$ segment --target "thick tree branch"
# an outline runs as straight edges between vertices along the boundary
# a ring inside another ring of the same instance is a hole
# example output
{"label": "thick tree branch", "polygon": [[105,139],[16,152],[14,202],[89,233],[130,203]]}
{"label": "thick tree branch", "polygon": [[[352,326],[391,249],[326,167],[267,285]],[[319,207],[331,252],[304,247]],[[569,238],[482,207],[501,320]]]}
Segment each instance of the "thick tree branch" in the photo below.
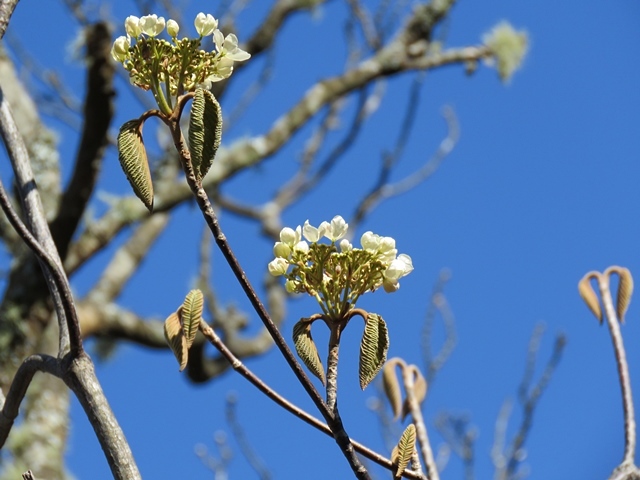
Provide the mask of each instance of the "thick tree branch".
{"label": "thick tree branch", "polygon": [[113,85],[114,67],[110,57],[111,35],[107,24],[101,22],[87,28],[87,60],[89,64],[87,75],[87,91],[84,108],[82,135],[71,180],[62,198],[57,216],[52,223],[51,228],[53,237],[62,259],[66,257],[71,239],[81,219],[96,184],[105,148],[108,144],[108,131],[113,115],[113,100],[114,94]]}
{"label": "thick tree branch", "polygon": [[3,38],[14,10],[17,5],[19,0],[2,0],[0,3],[0,39]]}

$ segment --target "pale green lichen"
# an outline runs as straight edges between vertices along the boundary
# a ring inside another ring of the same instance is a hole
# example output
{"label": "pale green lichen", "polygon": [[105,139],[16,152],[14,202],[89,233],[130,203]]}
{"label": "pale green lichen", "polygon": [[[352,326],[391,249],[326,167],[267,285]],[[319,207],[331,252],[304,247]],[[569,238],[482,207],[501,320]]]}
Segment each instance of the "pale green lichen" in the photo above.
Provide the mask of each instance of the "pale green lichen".
{"label": "pale green lichen", "polygon": [[524,31],[516,31],[509,22],[503,21],[498,24],[489,32],[483,36],[483,42],[491,51],[495,60],[498,73],[503,82],[508,82],[515,71],[519,69],[527,52],[528,44],[528,34]]}

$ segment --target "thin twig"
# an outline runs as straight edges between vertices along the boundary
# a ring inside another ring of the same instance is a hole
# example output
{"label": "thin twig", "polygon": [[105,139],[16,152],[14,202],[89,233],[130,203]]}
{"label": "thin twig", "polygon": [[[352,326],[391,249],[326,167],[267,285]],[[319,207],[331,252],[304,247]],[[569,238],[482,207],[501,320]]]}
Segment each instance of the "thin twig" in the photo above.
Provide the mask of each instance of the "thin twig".
{"label": "thin twig", "polygon": [[59,376],[58,369],[58,364],[55,358],[47,355],[32,355],[23,361],[15,374],[13,381],[2,406],[2,410],[0,413],[0,449],[4,445],[15,420],[18,416],[20,406],[33,377],[37,371],[44,371]]}
{"label": "thin twig", "polygon": [[449,446],[461,459],[463,463],[465,472],[465,480],[475,480],[474,467],[474,462],[475,458],[474,445],[477,438],[477,430],[473,427],[469,425],[469,418],[465,415],[452,415],[448,413],[439,414],[435,423],[439,431]]}
{"label": "thin twig", "polygon": [[225,416],[237,443],[246,460],[256,473],[259,479],[264,480],[268,480],[272,478],[271,472],[267,468],[251,447],[245,433],[236,416],[236,410],[237,400],[234,395],[228,395],[226,401]]}
{"label": "thin twig", "polygon": [[523,449],[532,427],[534,414],[542,395],[546,389],[561,359],[566,343],[565,335],[559,334],[556,338],[552,353],[542,374],[535,385],[531,386],[532,378],[531,372],[534,367],[530,362],[535,362],[537,354],[532,356],[532,348],[539,344],[537,338],[540,334],[541,327],[537,327],[532,336],[527,355],[527,362],[521,383],[518,389],[518,396],[522,404],[523,413],[519,428],[510,444],[506,446],[506,432],[511,411],[511,402],[505,402],[496,421],[494,442],[491,454],[495,469],[495,480],[514,480],[519,477],[518,471],[523,459]]}
{"label": "thin twig", "polygon": [[[451,274],[449,270],[444,269],[440,273],[438,279],[434,285],[422,332],[422,351],[426,373],[425,378],[430,388],[438,372],[444,365],[452,353],[457,342],[457,337],[455,325],[455,319],[449,307],[443,291],[445,284],[449,281]],[[446,338],[440,350],[434,356],[431,349],[432,331],[437,312],[439,311],[444,325]]]}
{"label": "thin twig", "polygon": [[[28,161],[28,155],[22,138],[18,132],[6,99],[0,89],[0,131],[14,168],[20,191],[25,193],[21,196],[33,230],[39,234],[40,239],[35,238],[17,215],[6,193],[3,185],[0,180],[0,205],[11,224],[28,246],[36,255],[41,263],[46,278],[56,307],[60,329],[60,348],[59,355],[63,355],[68,347],[76,355],[80,354],[83,350],[78,320],[73,305],[73,299],[69,285],[54,246],[44,215],[31,170]],[[45,247],[38,241],[44,242]]]}
{"label": "thin twig", "polygon": [[412,365],[401,369],[403,377],[403,382],[405,389],[407,405],[414,424],[416,429],[416,433],[420,446],[420,450],[427,473],[428,480],[439,480],[439,475],[428,436],[426,425],[424,421],[418,400],[415,394],[414,383],[416,367]]}
{"label": "thin twig", "polygon": [[[373,210],[380,202],[402,194],[416,187],[431,177],[438,169],[440,165],[451,152],[457,143],[459,136],[458,124],[453,109],[446,108],[442,111],[448,127],[447,136],[443,139],[435,153],[417,170],[398,182],[390,183],[389,179],[392,168],[402,151],[406,137],[406,132],[402,133],[394,154],[385,156],[377,181],[366,196],[362,199],[357,208],[351,223],[356,224],[360,223],[366,214]],[[409,111],[405,120],[407,124],[412,124],[413,121]]]}
{"label": "thin twig", "polygon": [[[224,356],[225,360],[229,362],[234,370],[240,374],[269,398],[286,410],[315,428],[329,436],[334,436],[329,426],[309,414],[283,397],[265,383],[241,362],[226,346],[211,327],[202,322],[200,324],[200,330],[210,343]],[[371,450],[362,444],[351,439],[351,442],[357,452],[368,458],[378,464],[388,469],[394,469],[391,461],[385,457]],[[424,476],[417,475],[413,472],[406,470],[403,475],[410,478],[426,480]]]}
{"label": "thin twig", "polygon": [[179,125],[179,119],[186,102],[192,95],[185,95],[182,99],[180,105],[173,113],[171,118],[160,116],[170,129],[176,150],[179,154],[187,182],[208,225],[218,246],[256,312],[269,332],[287,362],[302,385],[333,431],[335,439],[357,478],[369,480],[370,476],[357,457],[340,419],[329,411],[316,389],[289,348],[286,342],[260,300],[239,263],[219,225],[216,215],[201,181],[197,180],[191,163],[190,153]]}

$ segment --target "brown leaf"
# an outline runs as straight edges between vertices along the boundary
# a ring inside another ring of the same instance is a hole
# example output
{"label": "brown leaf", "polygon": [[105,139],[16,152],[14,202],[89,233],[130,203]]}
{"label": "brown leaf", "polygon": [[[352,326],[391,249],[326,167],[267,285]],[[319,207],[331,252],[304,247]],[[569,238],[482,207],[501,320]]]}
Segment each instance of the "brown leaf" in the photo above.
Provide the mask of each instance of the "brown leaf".
{"label": "brown leaf", "polygon": [[394,420],[397,420],[400,416],[402,405],[401,391],[397,375],[396,367],[399,365],[404,367],[405,363],[402,359],[395,357],[385,363],[382,369],[382,378],[384,391],[389,402],[394,416]]}
{"label": "brown leaf", "polygon": [[175,356],[180,366],[180,371],[183,371],[187,364],[188,358],[188,352],[187,341],[184,335],[180,319],[180,308],[178,311],[173,313],[165,320],[164,327],[164,331],[165,337]]}
{"label": "brown leaf", "polygon": [[590,281],[594,278],[599,280],[601,274],[595,271],[591,271],[584,276],[580,281],[578,285],[578,289],[581,296],[589,308],[599,321],[601,324],[603,319],[602,315],[602,311],[598,297],[593,289]]}

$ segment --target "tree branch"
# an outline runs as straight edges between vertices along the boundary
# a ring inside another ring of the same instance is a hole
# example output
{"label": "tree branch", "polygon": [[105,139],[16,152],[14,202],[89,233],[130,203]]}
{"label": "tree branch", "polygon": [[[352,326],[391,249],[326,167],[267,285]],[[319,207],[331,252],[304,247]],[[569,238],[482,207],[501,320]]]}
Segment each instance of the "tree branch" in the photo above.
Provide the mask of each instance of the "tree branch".
{"label": "tree branch", "polygon": [[5,33],[14,10],[17,5],[19,0],[2,0],[0,3],[0,40],[4,37]]}
{"label": "tree branch", "polygon": [[59,377],[58,364],[55,358],[47,355],[32,355],[23,362],[17,371],[12,382],[6,398],[4,400],[0,414],[0,448],[4,445],[15,420],[19,414],[19,407],[36,372],[43,371]]}
{"label": "tree branch", "polygon": [[67,188],[62,197],[58,213],[51,225],[51,231],[61,258],[65,258],[73,235],[83,215],[98,178],[105,148],[109,144],[108,131],[113,115],[113,100],[114,94],[113,85],[114,67],[110,57],[111,41],[111,33],[106,23],[101,22],[87,28],[87,60],[89,64],[87,75],[87,91],[84,108],[84,121],[81,138],[71,179]]}

